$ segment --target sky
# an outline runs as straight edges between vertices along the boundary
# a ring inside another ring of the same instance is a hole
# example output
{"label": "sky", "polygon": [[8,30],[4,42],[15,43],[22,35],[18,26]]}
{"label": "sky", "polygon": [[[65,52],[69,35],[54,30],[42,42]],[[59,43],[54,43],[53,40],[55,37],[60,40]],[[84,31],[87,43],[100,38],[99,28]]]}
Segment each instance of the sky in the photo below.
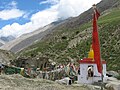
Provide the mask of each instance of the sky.
{"label": "sky", "polygon": [[0,0],[0,37],[4,36],[5,37],[12,35],[13,36],[17,38],[23,34],[29,33],[39,28],[44,26],[61,19],[63,20],[68,18],[71,17],[75,17],[79,15],[83,12],[87,10],[94,4],[96,4],[102,0]]}

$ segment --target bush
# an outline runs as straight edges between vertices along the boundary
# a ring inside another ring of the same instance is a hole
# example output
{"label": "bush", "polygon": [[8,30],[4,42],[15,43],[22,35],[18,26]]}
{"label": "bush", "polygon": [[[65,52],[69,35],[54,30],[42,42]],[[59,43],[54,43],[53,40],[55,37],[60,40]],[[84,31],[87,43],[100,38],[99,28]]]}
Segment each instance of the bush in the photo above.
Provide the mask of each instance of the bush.
{"label": "bush", "polygon": [[79,32],[80,31],[76,31],[76,36]]}
{"label": "bush", "polygon": [[120,75],[115,77],[118,78],[116,79],[120,80]]}
{"label": "bush", "polygon": [[65,36],[63,36],[62,39],[67,39],[67,37]]}

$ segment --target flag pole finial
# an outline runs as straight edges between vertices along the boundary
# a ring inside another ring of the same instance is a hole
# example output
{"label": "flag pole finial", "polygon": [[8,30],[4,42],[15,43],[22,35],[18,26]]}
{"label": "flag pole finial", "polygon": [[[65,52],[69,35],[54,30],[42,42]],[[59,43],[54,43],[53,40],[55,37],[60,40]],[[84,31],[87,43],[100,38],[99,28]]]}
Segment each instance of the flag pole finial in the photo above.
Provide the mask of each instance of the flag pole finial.
{"label": "flag pole finial", "polygon": [[92,5],[94,10],[96,8],[96,4],[95,4]]}

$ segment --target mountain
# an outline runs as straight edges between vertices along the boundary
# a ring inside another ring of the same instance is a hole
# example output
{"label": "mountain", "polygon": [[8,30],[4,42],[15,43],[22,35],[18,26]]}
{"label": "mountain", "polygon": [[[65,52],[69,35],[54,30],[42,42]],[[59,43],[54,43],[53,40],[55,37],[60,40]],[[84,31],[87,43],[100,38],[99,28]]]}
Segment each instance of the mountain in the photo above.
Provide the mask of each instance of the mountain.
{"label": "mountain", "polygon": [[6,36],[1,36],[0,39],[0,46],[4,45],[6,43],[15,39],[15,37],[14,37],[12,35],[5,37]]}
{"label": "mountain", "polygon": [[13,53],[9,51],[1,50],[0,51],[0,63],[8,64],[10,61],[11,59],[12,61],[15,57]]}
{"label": "mountain", "polygon": [[[92,14],[93,12],[91,8],[87,11],[86,11],[79,16],[78,17],[70,18],[64,21],[63,24],[61,24],[53,29],[52,32],[42,38],[42,40],[32,45],[18,53],[16,54],[22,56],[27,56],[27,57],[32,55],[37,56],[37,55],[41,56],[45,56],[59,63],[64,63],[67,61],[73,60],[74,61],[87,57],[90,47],[92,40],[92,20]],[[120,62],[119,64],[120,56],[120,22],[120,0],[104,0],[97,4],[97,7],[101,14],[101,15],[98,22],[99,29],[99,33],[101,45],[101,57],[107,61],[107,69],[116,70],[120,70]]]}
{"label": "mountain", "polygon": [[0,48],[1,49],[5,50],[9,50],[15,53],[33,44],[39,41],[45,36],[50,33],[51,33],[51,32],[53,29],[54,28],[61,24],[63,22],[61,21],[56,21],[58,22],[54,22],[42,28],[40,28],[37,30],[36,30],[33,32],[26,34],[23,35],[18,38],[15,39],[7,43],[1,47]]}
{"label": "mountain", "polygon": [[[51,24],[46,26],[47,27],[40,28],[37,30],[31,33],[30,33],[23,35],[20,37],[12,41],[7,43],[1,47],[0,48],[5,50],[9,50],[15,53],[20,51],[29,46],[39,41],[43,38],[45,37],[45,39],[48,35],[46,34],[50,34],[50,33],[60,29],[67,28],[67,29],[70,28],[74,28],[79,26],[91,20],[92,18],[92,8],[89,9],[89,10],[81,14],[80,16],[72,18],[69,18],[65,20],[55,22]],[[102,12],[103,12],[108,9],[112,7],[114,7],[118,6],[117,1],[119,0],[103,0],[105,1],[101,1],[97,6],[101,13]],[[9,41],[8,39],[6,40],[6,37],[4,40],[4,36],[2,39],[5,41]],[[108,3],[110,4],[107,4]]]}
{"label": "mountain", "polygon": [[14,40],[16,38],[14,36],[10,35],[6,37],[4,36],[0,37],[0,39],[4,41],[4,42],[8,42]]}
{"label": "mountain", "polygon": [[6,43],[4,41],[0,39],[0,46],[4,45]]}

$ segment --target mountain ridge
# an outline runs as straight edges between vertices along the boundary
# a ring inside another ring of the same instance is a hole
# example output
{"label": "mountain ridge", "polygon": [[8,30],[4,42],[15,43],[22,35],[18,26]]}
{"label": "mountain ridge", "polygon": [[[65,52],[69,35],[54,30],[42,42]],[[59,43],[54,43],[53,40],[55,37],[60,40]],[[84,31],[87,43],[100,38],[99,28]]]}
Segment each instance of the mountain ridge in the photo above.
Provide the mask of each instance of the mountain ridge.
{"label": "mountain ridge", "polygon": [[[37,57],[37,56],[46,57],[58,63],[64,63],[67,61],[74,61],[76,64],[78,59],[79,60],[85,57],[87,57],[90,47],[92,39],[92,15],[93,11],[91,7],[88,11],[86,11],[79,16],[77,17],[69,18],[65,20],[54,26],[54,23],[52,24],[53,26],[52,28],[48,28],[48,33],[44,32],[44,35],[41,37],[42,38],[34,43],[35,40],[32,40],[31,44],[29,47],[17,50],[20,46],[19,43],[15,46],[12,48],[8,50],[10,50],[17,53],[16,55],[21,57],[25,56],[26,57],[31,57],[32,59],[32,56]],[[98,21],[99,32],[101,45],[101,57],[107,61],[107,68],[113,70],[120,70],[119,63],[118,64],[120,57],[120,39],[119,41],[120,35],[120,0],[104,0],[97,4],[97,7],[100,12],[101,12],[101,16]],[[26,41],[30,41],[28,40],[33,39],[33,36],[32,38],[28,38],[25,42],[23,39],[23,43],[27,46],[27,42]],[[37,35],[41,34],[39,33],[40,34],[35,34]],[[22,43],[21,46],[23,45]],[[50,33],[49,31],[50,29]]]}
{"label": "mountain ridge", "polygon": [[[42,56],[48,57],[53,60],[59,63],[64,63],[69,60],[74,60],[72,61],[76,62],[76,60],[83,59],[81,58],[87,57],[90,47],[92,39],[91,37],[92,35],[92,24],[91,20],[87,20],[89,19],[87,18],[84,19],[82,15],[82,17],[84,22],[89,21],[86,23],[81,24],[77,21],[81,20],[81,16],[73,18],[76,20],[67,19],[66,22],[58,27],[54,28],[55,29],[52,33],[48,35],[39,42],[25,49],[18,53],[19,56],[19,54],[22,56],[31,56],[31,54]],[[99,31],[101,44],[102,58],[106,60],[108,65],[107,64],[108,69],[115,70],[120,70],[119,66],[119,62],[118,64],[120,57],[119,58],[120,51],[119,53],[120,45],[120,39],[119,41],[120,35],[120,22],[119,24],[120,18],[120,3],[118,0],[114,0],[114,4],[109,4],[110,6],[105,10],[101,11],[101,16],[99,20],[98,21]],[[89,13],[87,11],[87,15],[86,13],[84,13],[81,15],[85,14],[85,16],[84,17],[89,14],[89,18],[92,18],[92,12],[88,14]],[[101,10],[104,8],[100,9],[101,8],[99,7],[97,8]],[[107,2],[109,2],[109,0],[104,0]],[[102,2],[104,5],[105,6],[105,2]],[[97,4],[100,5],[100,4],[101,3]],[[90,8],[89,10],[91,10]],[[87,21],[84,21],[85,20]]]}
{"label": "mountain ridge", "polygon": [[[78,26],[79,24],[79,26],[91,20],[92,18],[92,8],[90,8],[90,9],[81,14],[77,17],[69,18],[65,20],[60,21],[62,22],[53,23],[50,25],[55,25],[56,23],[56,25],[56,26],[52,28],[48,29],[52,32],[49,33],[45,32],[43,32],[45,36],[41,35],[42,37],[42,38],[41,37],[38,37],[41,38],[41,39],[40,40],[45,38],[51,33],[58,29],[58,30],[62,28],[74,28]],[[15,53],[20,51],[25,48],[31,45],[33,45],[31,44],[35,42],[33,41],[39,41],[36,37],[40,36],[38,35],[36,33],[36,36],[34,37],[34,34],[31,35],[31,33],[37,32],[38,31],[39,34],[40,34],[41,31],[40,31],[42,28],[38,29],[36,30],[36,31],[23,35],[20,37],[12,41],[7,43],[1,47],[0,48],[4,50],[9,50]],[[104,0],[104,3],[102,0],[101,2],[97,4],[97,8],[98,8],[100,12],[104,12],[106,10],[111,7],[115,7],[115,6],[118,1],[119,0],[113,0],[115,1],[109,0]],[[31,38],[33,37],[37,39],[32,40],[29,39],[29,38],[33,39]],[[108,6],[106,3],[108,3],[109,2]],[[61,24],[59,25],[58,26],[57,24]],[[28,34],[28,38],[27,36]],[[30,41],[32,42],[29,42]]]}
{"label": "mountain ridge", "polygon": [[36,30],[30,33],[24,34],[21,36],[11,41],[0,47],[0,49],[6,50],[10,51],[9,50],[15,53],[16,53],[25,48],[33,44],[34,43],[38,42],[40,40],[45,36],[48,34],[50,34],[53,29],[63,23],[65,22],[63,21],[56,21],[58,22],[54,22],[50,24]]}

